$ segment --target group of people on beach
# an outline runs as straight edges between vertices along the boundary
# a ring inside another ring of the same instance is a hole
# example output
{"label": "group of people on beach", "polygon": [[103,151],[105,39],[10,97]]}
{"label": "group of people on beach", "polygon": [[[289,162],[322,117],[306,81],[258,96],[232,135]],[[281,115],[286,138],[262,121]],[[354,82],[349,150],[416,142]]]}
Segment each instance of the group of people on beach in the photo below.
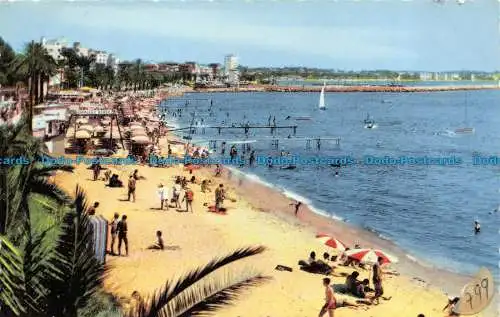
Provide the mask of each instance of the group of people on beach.
{"label": "group of people on beach", "polygon": [[[342,290],[343,293],[350,294],[357,298],[358,298],[358,303],[368,304],[367,305],[373,304],[378,305],[380,298],[387,300],[392,299],[381,297],[384,293],[382,283],[384,274],[381,266],[383,263],[383,257],[378,257],[377,261],[372,268],[372,281],[374,286],[374,290],[369,287],[369,280],[365,279],[361,281],[358,280],[359,272],[355,271],[348,275],[346,279],[345,284]],[[322,307],[319,314],[320,317],[327,313],[330,317],[334,316],[334,310],[338,307],[335,295],[334,287],[330,284],[332,279],[328,278],[323,278],[323,284],[325,287],[325,303]],[[310,254],[313,259],[310,264],[316,263],[314,251]],[[372,292],[375,294],[369,299],[368,293]]]}

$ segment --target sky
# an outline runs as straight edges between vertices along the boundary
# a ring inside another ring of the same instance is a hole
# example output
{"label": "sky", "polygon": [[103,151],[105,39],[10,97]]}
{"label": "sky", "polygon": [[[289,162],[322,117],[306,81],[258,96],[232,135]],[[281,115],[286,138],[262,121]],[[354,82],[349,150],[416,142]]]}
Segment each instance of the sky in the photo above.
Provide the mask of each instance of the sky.
{"label": "sky", "polygon": [[49,39],[64,37],[71,43],[75,41],[81,42],[82,46],[114,53],[122,60],[141,58],[146,61],[160,62],[165,61],[195,61],[202,63],[222,62],[226,54],[237,54],[241,65],[253,67],[262,66],[270,67],[297,66],[349,70],[369,70],[380,69],[434,71],[457,70],[500,70],[500,0],[466,0],[465,4],[459,6],[456,0],[446,0],[442,5],[430,0],[247,0],[222,0],[94,1],[90,0],[67,2],[44,0],[36,2],[4,2],[0,1],[0,35],[18,51],[29,41],[39,39],[43,36]]}

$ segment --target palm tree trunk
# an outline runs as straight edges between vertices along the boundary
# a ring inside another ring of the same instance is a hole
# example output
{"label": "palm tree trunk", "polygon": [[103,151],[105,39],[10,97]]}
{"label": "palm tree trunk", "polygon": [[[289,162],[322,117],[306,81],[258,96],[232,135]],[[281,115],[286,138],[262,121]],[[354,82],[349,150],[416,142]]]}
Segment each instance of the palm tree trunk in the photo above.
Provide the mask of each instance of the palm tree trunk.
{"label": "palm tree trunk", "polygon": [[26,104],[25,113],[28,123],[28,131],[31,135],[33,132],[33,105],[34,99],[33,101],[34,95],[34,84],[33,75],[31,75],[28,80],[29,100]]}

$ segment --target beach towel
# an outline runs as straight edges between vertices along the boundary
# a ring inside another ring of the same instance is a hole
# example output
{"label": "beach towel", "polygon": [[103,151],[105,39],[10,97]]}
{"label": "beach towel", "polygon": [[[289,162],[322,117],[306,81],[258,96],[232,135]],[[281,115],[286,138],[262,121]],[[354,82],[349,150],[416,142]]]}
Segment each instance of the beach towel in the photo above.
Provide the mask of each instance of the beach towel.
{"label": "beach towel", "polygon": [[217,214],[225,215],[226,213],[226,208],[219,208],[218,212],[215,206],[209,206],[208,208],[208,212],[211,212]]}

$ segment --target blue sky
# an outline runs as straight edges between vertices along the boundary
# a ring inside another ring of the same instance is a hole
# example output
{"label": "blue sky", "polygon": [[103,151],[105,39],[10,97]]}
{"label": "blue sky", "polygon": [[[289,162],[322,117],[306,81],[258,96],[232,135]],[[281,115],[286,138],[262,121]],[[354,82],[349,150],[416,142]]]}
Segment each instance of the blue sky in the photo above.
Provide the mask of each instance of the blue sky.
{"label": "blue sky", "polygon": [[66,37],[69,41],[80,41],[82,46],[114,52],[122,59],[140,58],[153,61],[181,61],[193,60],[203,63],[222,62],[225,54],[232,53],[238,55],[241,64],[251,66],[302,66],[354,70],[367,69],[428,70],[432,71],[469,69],[480,70],[500,70],[500,36],[499,32],[500,0],[474,0],[459,6],[454,0],[439,5],[430,0],[350,0],[258,1],[216,0],[212,2],[203,0],[151,1],[112,1],[52,2],[43,0],[39,2],[20,2],[0,3],[0,35],[18,51],[30,39]]}

